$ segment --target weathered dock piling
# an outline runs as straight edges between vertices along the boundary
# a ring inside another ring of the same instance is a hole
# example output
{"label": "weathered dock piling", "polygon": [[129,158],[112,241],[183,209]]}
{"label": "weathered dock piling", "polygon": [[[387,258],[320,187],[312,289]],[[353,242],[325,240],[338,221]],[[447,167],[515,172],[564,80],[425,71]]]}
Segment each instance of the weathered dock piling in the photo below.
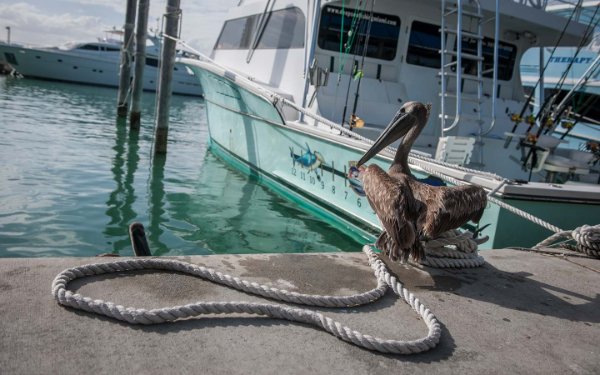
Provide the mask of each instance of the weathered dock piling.
{"label": "weathered dock piling", "polygon": [[165,15],[166,20],[161,55],[161,59],[160,78],[157,92],[158,94],[158,100],[155,133],[155,153],[166,153],[167,149],[169,110],[171,96],[173,72],[175,62],[176,42],[173,38],[178,38],[179,21],[181,13],[180,4],[180,0],[168,0]]}
{"label": "weathered dock piling", "polygon": [[139,0],[138,3],[136,33],[136,40],[135,63],[134,76],[132,90],[132,105],[130,115],[130,128],[137,131],[140,127],[141,113],[141,100],[143,89],[143,78],[146,60],[146,43],[149,8],[149,0]]}
{"label": "weathered dock piling", "polygon": [[119,85],[118,100],[117,115],[120,117],[126,117],[128,110],[128,99],[130,87],[131,75],[130,62],[133,51],[133,32],[136,15],[136,0],[127,0],[126,11],[126,18],[124,26],[124,31],[123,44],[121,52],[120,79]]}
{"label": "weathered dock piling", "polygon": [[11,45],[11,28],[10,26],[6,26],[7,34],[7,44]]}

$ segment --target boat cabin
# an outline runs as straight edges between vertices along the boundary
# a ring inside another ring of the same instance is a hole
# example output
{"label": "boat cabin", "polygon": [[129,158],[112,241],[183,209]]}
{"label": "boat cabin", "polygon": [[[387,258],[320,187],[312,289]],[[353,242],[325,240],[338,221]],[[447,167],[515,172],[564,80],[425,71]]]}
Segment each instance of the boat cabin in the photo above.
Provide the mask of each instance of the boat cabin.
{"label": "boat cabin", "polygon": [[[519,161],[492,165],[489,161],[506,157],[502,147],[477,148],[482,138],[503,144],[514,125],[511,115],[520,112],[526,102],[518,64],[524,52],[535,46],[555,46],[560,35],[559,45],[572,46],[581,42],[586,26],[546,12],[525,1],[441,1],[437,0],[325,1],[308,2],[300,1],[279,2],[250,0],[240,2],[239,6],[231,10],[212,51],[212,59],[334,122],[356,127],[356,132],[374,139],[387,124],[402,104],[407,101],[419,101],[433,104],[430,121],[415,144],[415,148],[433,155],[440,152],[439,137],[476,137],[475,149],[466,161],[500,174],[511,175]],[[286,121],[298,121],[299,114],[285,112]]]}

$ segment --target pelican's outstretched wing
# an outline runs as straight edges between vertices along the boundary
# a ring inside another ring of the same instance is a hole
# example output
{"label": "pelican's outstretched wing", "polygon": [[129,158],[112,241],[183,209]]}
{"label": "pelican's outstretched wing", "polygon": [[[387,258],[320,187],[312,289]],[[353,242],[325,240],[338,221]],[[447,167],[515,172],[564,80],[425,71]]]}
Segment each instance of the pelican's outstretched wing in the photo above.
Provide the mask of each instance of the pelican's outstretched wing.
{"label": "pelican's outstretched wing", "polygon": [[440,234],[451,229],[456,229],[463,225],[469,221],[478,222],[481,218],[487,203],[487,196],[485,192],[481,187],[469,185],[450,187],[434,187],[414,181],[410,183],[413,191],[427,206],[427,213],[420,221],[422,225],[424,233],[431,238],[435,238]]}
{"label": "pelican's outstretched wing", "polygon": [[418,231],[416,225],[422,206],[413,196],[408,182],[408,178],[404,176],[393,178],[376,165],[370,165],[361,174],[364,190],[371,206],[377,215],[385,230],[377,241],[377,246],[393,259],[401,256],[406,259],[409,253],[417,260],[421,259],[424,254],[418,238]]}

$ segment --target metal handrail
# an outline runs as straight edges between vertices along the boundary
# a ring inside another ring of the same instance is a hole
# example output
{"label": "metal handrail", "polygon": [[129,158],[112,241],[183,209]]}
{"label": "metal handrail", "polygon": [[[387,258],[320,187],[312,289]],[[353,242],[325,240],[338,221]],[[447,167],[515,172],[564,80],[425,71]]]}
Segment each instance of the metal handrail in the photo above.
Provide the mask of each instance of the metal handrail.
{"label": "metal handrail", "polygon": [[457,0],[456,5],[457,20],[456,41],[456,103],[454,121],[450,126],[446,127],[445,124],[446,116],[445,109],[446,81],[445,83],[446,69],[445,57],[446,51],[445,37],[447,32],[445,23],[446,11],[446,1],[442,0],[441,5],[442,18],[441,43],[441,74],[442,84],[441,107],[441,123],[442,127],[441,131],[441,135],[444,136],[444,133],[453,129],[458,125],[462,111],[462,94],[461,90],[462,82],[462,0]]}
{"label": "metal handrail", "polygon": [[490,127],[484,132],[480,132],[480,136],[486,135],[491,132],[495,125],[497,116],[496,111],[496,104],[498,93],[498,71],[499,41],[500,19],[500,13],[499,6],[500,0],[496,0],[495,5],[495,14],[494,19],[495,23],[494,40],[494,52],[492,88],[492,111],[491,118],[492,118]]}
{"label": "metal handrail", "polygon": [[[483,18],[483,14],[479,0],[475,0],[477,11],[476,15],[480,18],[477,25],[477,54],[473,57],[477,59],[477,98],[479,126],[480,128],[479,136],[488,134],[494,128],[497,118],[496,106],[497,106],[498,87],[499,43],[500,17],[499,6],[500,0],[496,0],[495,4],[494,29],[494,49],[492,73],[492,82],[491,125],[487,130],[482,131],[482,121],[481,104],[483,96],[483,34],[482,30]],[[456,0],[457,25],[456,36],[456,52],[454,53],[456,57],[456,110],[454,120],[450,126],[446,126],[446,106],[445,99],[447,87],[445,77],[449,75],[445,69],[451,65],[446,63],[445,53],[446,51],[446,45],[445,36],[447,31],[445,19],[446,15],[445,1],[443,0],[442,5],[441,66],[441,74],[442,79],[441,84],[442,95],[441,102],[441,113],[442,135],[446,132],[453,130],[458,124],[461,118],[462,112],[462,93],[461,89],[463,76],[462,67],[462,38],[463,34],[462,25],[462,17],[463,13],[462,4],[462,0]]]}

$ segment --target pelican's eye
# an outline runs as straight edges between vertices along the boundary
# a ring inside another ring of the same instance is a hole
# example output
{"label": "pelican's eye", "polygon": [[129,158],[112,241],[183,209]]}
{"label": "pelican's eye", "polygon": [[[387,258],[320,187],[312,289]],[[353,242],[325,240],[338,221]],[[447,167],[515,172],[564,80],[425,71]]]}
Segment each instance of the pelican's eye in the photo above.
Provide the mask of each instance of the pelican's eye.
{"label": "pelican's eye", "polygon": [[405,113],[406,111],[404,107],[403,106],[400,110],[400,113]]}

